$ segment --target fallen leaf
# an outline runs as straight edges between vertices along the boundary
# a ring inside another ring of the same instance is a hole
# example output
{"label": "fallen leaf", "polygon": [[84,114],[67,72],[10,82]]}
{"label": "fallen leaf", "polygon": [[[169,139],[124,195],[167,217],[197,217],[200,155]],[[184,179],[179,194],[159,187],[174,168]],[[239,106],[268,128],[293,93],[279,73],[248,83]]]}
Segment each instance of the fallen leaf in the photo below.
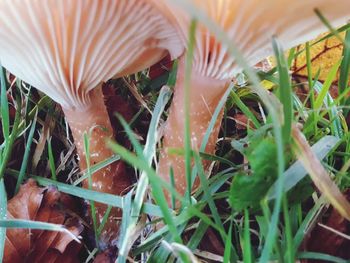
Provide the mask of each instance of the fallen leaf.
{"label": "fallen leaf", "polygon": [[[319,70],[319,81],[325,81],[330,71],[336,62],[337,63],[342,57],[343,49],[343,45],[339,39],[334,36],[322,41],[318,43],[316,43],[328,34],[323,34],[316,39],[310,42],[310,58],[312,67],[311,68],[311,74],[313,79],[317,74]],[[294,75],[308,78],[307,77],[308,75],[307,67],[306,50],[306,45],[304,44],[296,47],[296,52],[301,52],[294,61],[291,69]],[[345,38],[345,33],[340,33],[341,37]],[[339,71],[338,73],[338,77],[333,81],[337,82],[339,77]]]}
{"label": "fallen leaf", "polygon": [[[71,238],[67,233],[51,231],[24,229],[7,229],[5,246],[4,263],[8,263],[23,262],[23,258],[27,262],[78,262],[77,255],[81,246]],[[51,187],[45,188],[38,187],[35,181],[30,179],[26,184],[22,185],[17,195],[8,202],[8,208],[7,215],[9,219],[16,219],[31,220],[65,225],[70,232],[77,236],[82,232],[83,228],[81,223],[75,219],[67,217],[63,210],[59,206],[61,195],[56,189]]]}

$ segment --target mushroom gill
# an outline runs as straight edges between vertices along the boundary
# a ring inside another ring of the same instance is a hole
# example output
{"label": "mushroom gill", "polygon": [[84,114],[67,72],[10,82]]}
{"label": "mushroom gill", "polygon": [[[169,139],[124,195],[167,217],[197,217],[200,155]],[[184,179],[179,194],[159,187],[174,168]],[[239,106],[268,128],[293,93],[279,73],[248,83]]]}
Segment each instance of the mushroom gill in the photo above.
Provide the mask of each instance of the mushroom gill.
{"label": "mushroom gill", "polygon": [[[182,47],[178,40],[176,31],[172,29],[167,20],[146,0],[105,0],[101,1],[91,0],[0,0],[0,61],[5,68],[16,76],[49,96],[61,105],[72,132],[80,160],[80,169],[86,169],[86,159],[83,143],[84,132],[90,134],[90,159],[91,166],[112,156],[113,152],[106,147],[104,139],[113,137],[113,130],[107,113],[101,88],[101,83],[115,76],[134,73],[151,65],[165,55],[169,46],[173,47],[174,52],[182,53]],[[121,169],[117,161],[92,175],[92,190],[120,195],[131,183],[130,179]],[[101,236],[102,244],[108,244],[117,237],[119,209],[113,209]],[[107,205],[97,204],[97,220],[101,223]],[[87,188],[89,184],[85,180],[82,185]]]}
{"label": "mushroom gill", "polygon": [[[203,12],[211,19],[224,29],[227,35],[240,50],[250,65],[254,65],[272,53],[271,37],[276,36],[285,48],[290,48],[298,44],[312,39],[327,29],[314,12],[316,8],[336,27],[346,22],[350,15],[350,4],[348,0],[341,0],[334,4],[327,0],[294,1],[284,0],[189,0],[190,3]],[[227,47],[216,40],[214,35],[202,24],[198,23],[195,35],[194,53],[192,67],[190,86],[190,118],[192,146],[195,151],[199,149],[210,120],[215,109],[226,90],[230,81],[240,70],[233,57],[228,54]],[[174,174],[176,190],[183,195],[187,187],[184,158],[167,153],[169,148],[184,148],[184,88],[185,60],[183,55],[180,59],[176,86],[173,99],[165,129],[162,147],[159,159],[158,173],[166,181],[170,180],[169,171],[172,166]],[[154,0],[158,7],[169,19],[179,31],[183,44],[188,42],[189,29],[191,21],[191,15],[186,12],[183,6],[185,1],[167,0]],[[206,147],[206,152],[212,155],[215,151],[215,146],[219,131],[222,114],[217,121]],[[204,166],[208,169],[208,163],[204,162]],[[196,181],[194,187],[199,186]]]}

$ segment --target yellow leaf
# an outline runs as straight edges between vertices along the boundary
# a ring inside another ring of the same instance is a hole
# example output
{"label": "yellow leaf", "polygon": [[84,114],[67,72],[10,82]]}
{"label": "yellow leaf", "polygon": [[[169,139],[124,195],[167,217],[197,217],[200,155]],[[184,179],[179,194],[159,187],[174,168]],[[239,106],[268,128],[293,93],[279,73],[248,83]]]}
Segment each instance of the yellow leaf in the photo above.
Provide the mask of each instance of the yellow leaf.
{"label": "yellow leaf", "polygon": [[[310,42],[310,46],[311,71],[313,79],[316,76],[318,71],[320,71],[319,80],[321,81],[325,81],[330,71],[336,62],[337,63],[341,59],[343,51],[343,45],[339,39],[334,36],[320,42],[316,43],[318,41],[322,38],[328,34],[323,34],[316,39]],[[305,44],[296,47],[296,53],[301,52],[293,62],[291,69],[294,75],[304,77],[308,77]],[[346,33],[339,34],[344,38]],[[338,71],[338,78],[334,81],[338,81],[339,75]],[[312,44],[317,43],[314,45]]]}
{"label": "yellow leaf", "polygon": [[262,87],[263,87],[268,90],[270,90],[276,85],[272,82],[267,80],[263,80],[261,83]]}

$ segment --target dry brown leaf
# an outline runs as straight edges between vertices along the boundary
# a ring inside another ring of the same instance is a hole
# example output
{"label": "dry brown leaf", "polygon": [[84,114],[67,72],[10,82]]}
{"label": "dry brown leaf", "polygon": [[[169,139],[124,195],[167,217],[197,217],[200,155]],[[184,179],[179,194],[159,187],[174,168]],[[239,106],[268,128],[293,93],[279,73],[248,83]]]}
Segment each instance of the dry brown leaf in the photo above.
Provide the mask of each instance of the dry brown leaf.
{"label": "dry brown leaf", "polygon": [[[334,36],[320,42],[314,45],[312,45],[328,34],[323,34],[318,38],[310,42],[310,56],[312,68],[312,77],[316,76],[318,71],[320,70],[319,81],[325,81],[331,69],[342,57],[343,50],[343,46],[341,42],[338,38]],[[297,47],[295,52],[301,52],[294,61],[292,66],[292,70],[293,74],[299,76],[307,78],[308,74],[307,70],[307,66],[306,51],[305,52],[306,44]],[[346,33],[339,34],[344,38]],[[338,77],[337,79],[334,81],[338,81]],[[338,75],[339,78],[339,72]]]}
{"label": "dry brown leaf", "polygon": [[[27,262],[77,262],[77,255],[79,252],[80,244],[74,241],[67,233],[41,230],[19,229],[7,229],[6,234],[6,238],[4,259],[4,263]],[[17,195],[8,202],[8,219],[17,219],[32,220],[65,225],[71,232],[77,236],[81,233],[83,229],[81,223],[74,219],[66,217],[65,213],[58,207],[61,195],[55,188],[39,188],[34,180],[29,180],[26,184],[22,185]]]}

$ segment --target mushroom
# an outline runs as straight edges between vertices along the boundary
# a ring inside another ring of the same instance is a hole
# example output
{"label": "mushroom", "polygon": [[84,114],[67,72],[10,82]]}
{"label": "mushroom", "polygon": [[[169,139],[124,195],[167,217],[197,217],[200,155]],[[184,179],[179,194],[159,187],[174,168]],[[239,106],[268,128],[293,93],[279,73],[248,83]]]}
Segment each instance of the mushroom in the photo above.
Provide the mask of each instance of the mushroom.
{"label": "mushroom", "polygon": [[[253,66],[272,53],[272,36],[276,36],[286,49],[313,38],[327,29],[314,12],[315,8],[319,9],[324,16],[332,22],[334,27],[346,22],[350,15],[350,4],[348,0],[341,0],[334,4],[327,0],[294,1],[284,0],[189,0],[195,7],[202,11],[215,22],[223,28],[229,38],[235,43],[249,63]],[[198,23],[195,38],[194,55],[192,65],[192,72],[190,86],[190,125],[192,148],[198,151],[214,111],[227,88],[230,81],[240,69],[235,62],[235,58],[229,55],[226,46],[221,44],[203,24]],[[183,195],[187,187],[184,158],[173,154],[169,154],[168,148],[182,148],[184,144],[184,88],[185,60],[183,55],[179,60],[178,74],[173,98],[165,128],[162,147],[159,159],[158,174],[166,181],[170,181],[170,168],[173,168],[176,190]],[[153,0],[158,7],[179,30],[183,43],[187,43],[191,18],[180,6],[176,0]],[[222,112],[216,123],[205,150],[209,154],[214,154],[222,116]],[[209,162],[203,162],[204,166],[207,170]],[[197,180],[193,187],[199,186]]]}
{"label": "mushroom", "polygon": [[[95,164],[113,156],[113,152],[105,145],[105,139],[113,137],[113,130],[106,109],[101,87],[103,82],[113,77],[134,73],[150,66],[166,55],[168,47],[172,47],[174,57],[183,52],[183,47],[178,39],[176,30],[172,28],[168,21],[146,0],[44,0],[0,0],[0,61],[6,69],[21,79],[49,96],[62,106],[67,121],[70,126],[80,161],[81,171],[87,168],[83,137],[84,133],[90,134],[90,165]],[[131,181],[117,161],[92,175],[92,190],[120,195],[130,185]],[[101,235],[100,242],[107,244],[116,237],[118,226],[116,218],[120,216],[120,211],[114,208]],[[101,222],[106,210],[106,205],[96,204],[98,222]],[[83,187],[88,188],[88,181],[84,180]]]}

